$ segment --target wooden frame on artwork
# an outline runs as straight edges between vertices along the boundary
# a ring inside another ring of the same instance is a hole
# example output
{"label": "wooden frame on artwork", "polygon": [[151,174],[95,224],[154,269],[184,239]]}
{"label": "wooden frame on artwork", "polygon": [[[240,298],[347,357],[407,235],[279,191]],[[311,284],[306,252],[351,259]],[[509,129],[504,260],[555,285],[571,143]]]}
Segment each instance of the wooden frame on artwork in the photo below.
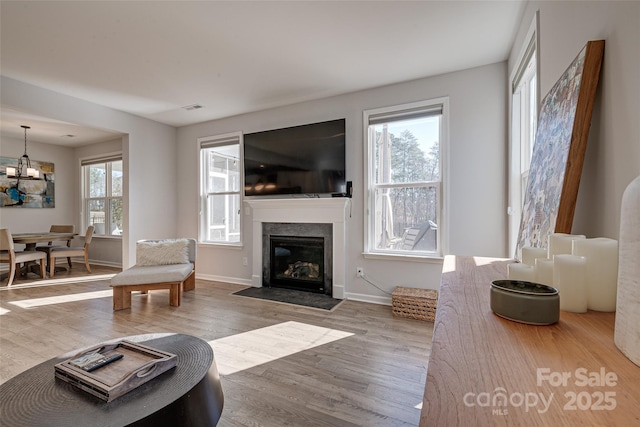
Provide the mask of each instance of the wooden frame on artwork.
{"label": "wooden frame on artwork", "polygon": [[526,246],[546,248],[549,233],[571,233],[578,191],[595,98],[604,52],[604,40],[589,41],[542,101],[524,201],[520,228],[515,257],[520,260],[521,249]]}

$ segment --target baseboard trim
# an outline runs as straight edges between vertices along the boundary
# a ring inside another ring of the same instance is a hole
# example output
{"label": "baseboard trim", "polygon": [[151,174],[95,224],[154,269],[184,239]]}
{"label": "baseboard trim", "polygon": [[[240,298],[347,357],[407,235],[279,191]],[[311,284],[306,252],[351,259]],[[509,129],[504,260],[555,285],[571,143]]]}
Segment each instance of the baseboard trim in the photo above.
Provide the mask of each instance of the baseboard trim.
{"label": "baseboard trim", "polygon": [[251,279],[243,279],[232,277],[223,276],[206,274],[196,273],[196,279],[228,283],[249,286],[253,286]]}
{"label": "baseboard trim", "polygon": [[[108,261],[101,261],[89,259],[89,264],[92,265],[110,267],[118,268],[122,269],[122,264],[120,263],[106,262]],[[67,265],[67,259],[63,257],[57,258],[55,260],[56,265],[60,264],[61,265]],[[71,257],[72,262],[77,263],[84,264],[84,258],[78,257]]]}
{"label": "baseboard trim", "polygon": [[391,297],[366,295],[367,294],[349,293],[345,293],[345,299],[375,304],[392,306],[392,302]]}

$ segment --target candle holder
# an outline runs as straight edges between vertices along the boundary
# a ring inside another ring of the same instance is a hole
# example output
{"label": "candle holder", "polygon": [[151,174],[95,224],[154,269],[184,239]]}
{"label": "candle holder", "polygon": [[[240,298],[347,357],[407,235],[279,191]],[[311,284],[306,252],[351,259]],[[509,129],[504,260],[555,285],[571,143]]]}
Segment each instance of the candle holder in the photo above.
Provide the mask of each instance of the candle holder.
{"label": "candle holder", "polygon": [[558,322],[560,307],[558,290],[550,286],[521,280],[496,280],[491,283],[490,298],[491,310],[497,315],[506,319],[522,323],[536,325],[549,325]]}

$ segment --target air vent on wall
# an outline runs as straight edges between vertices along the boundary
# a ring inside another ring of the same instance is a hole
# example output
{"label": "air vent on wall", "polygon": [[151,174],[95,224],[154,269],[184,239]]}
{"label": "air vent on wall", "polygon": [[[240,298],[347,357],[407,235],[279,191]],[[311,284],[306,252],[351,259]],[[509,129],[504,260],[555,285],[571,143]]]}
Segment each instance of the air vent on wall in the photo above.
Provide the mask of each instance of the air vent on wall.
{"label": "air vent on wall", "polygon": [[184,110],[189,111],[195,110],[203,108],[205,108],[201,105],[197,104],[194,104],[190,105],[182,107]]}

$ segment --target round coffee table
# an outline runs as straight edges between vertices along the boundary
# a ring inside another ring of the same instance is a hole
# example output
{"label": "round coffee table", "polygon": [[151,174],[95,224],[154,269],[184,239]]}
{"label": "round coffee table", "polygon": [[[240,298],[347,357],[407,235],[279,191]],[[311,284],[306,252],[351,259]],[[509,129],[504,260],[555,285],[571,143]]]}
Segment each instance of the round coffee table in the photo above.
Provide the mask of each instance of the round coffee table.
{"label": "round coffee table", "polygon": [[54,365],[71,357],[82,349],[46,361],[16,376],[0,386],[0,415],[3,427],[16,426],[76,427],[87,426],[97,427],[136,426],[216,426],[222,413],[224,399],[212,349],[208,343],[196,337],[180,334],[149,334],[122,338],[177,355],[177,366],[110,402],[106,402],[55,377]]}

